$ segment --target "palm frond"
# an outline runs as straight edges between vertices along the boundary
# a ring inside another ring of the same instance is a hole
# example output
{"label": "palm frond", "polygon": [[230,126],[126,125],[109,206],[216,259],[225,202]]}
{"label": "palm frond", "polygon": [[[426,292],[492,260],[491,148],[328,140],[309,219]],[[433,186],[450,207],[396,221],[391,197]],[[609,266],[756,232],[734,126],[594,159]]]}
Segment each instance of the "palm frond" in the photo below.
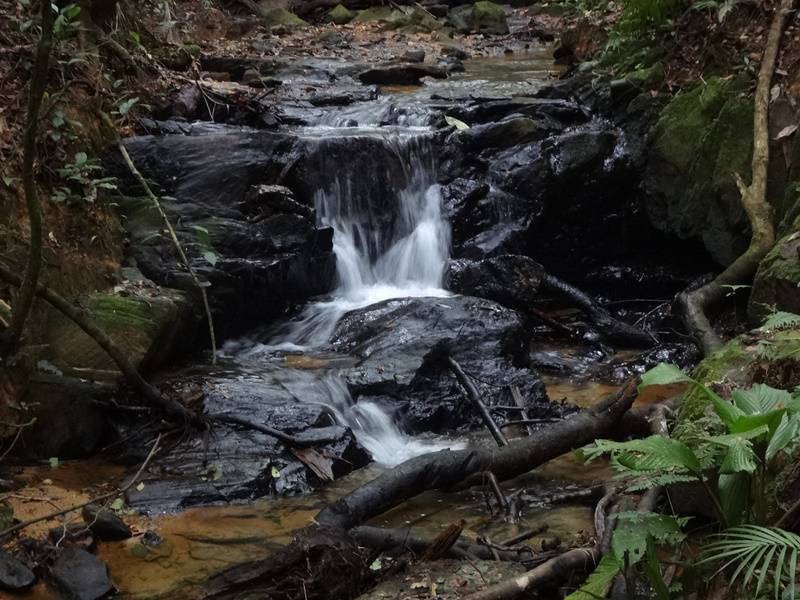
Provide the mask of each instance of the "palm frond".
{"label": "palm frond", "polygon": [[787,572],[788,597],[794,598],[797,573],[797,560],[800,549],[800,535],[778,528],[753,525],[742,525],[731,528],[720,534],[718,539],[704,548],[702,563],[726,561],[717,572],[736,566],[731,578],[731,584],[735,583],[742,577],[742,586],[746,588],[755,580],[755,592],[754,597],[758,597],[760,590],[771,573],[773,577],[775,598],[780,598],[783,572]]}

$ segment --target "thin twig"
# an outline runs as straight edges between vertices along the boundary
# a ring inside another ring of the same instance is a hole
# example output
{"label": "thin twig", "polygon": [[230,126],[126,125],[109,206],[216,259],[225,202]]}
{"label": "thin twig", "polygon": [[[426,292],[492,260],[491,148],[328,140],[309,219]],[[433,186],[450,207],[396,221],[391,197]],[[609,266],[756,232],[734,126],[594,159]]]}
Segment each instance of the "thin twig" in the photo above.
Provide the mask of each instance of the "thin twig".
{"label": "thin twig", "polygon": [[127,483],[113,491],[101,495],[79,504],[45,515],[24,521],[17,524],[0,532],[0,539],[4,538],[35,523],[53,519],[60,516],[83,508],[87,506],[112,497],[122,495],[133,486],[149,463],[158,449],[158,445],[161,439],[161,434],[159,434],[152,446],[146,458],[132,478]]}
{"label": "thin twig", "polygon": [[108,115],[102,111],[98,113],[101,118],[114,133],[118,148],[127,166],[159,213],[170,235],[171,239],[180,259],[185,266],[193,282],[201,294],[204,310],[206,314],[212,353],[212,364],[216,365],[216,338],[212,315],[205,287],[200,281],[185,252],[169,219],[160,202],[141,173],[137,168],[119,136],[113,123]]}

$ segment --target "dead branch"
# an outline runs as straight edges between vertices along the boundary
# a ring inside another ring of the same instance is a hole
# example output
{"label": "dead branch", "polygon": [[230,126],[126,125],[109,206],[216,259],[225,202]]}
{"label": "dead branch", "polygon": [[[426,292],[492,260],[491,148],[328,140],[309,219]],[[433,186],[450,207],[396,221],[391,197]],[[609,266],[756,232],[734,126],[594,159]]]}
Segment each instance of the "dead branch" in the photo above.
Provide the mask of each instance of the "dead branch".
{"label": "dead branch", "polygon": [[34,165],[37,154],[37,139],[39,114],[47,80],[48,68],[52,45],[54,15],[50,2],[41,2],[41,34],[33,68],[28,100],[26,125],[24,130],[22,176],[30,229],[30,238],[27,264],[12,313],[9,326],[0,342],[0,356],[4,357],[14,351],[20,339],[33,302],[42,262],[41,252],[42,244],[42,220],[41,207],[35,180]]}
{"label": "dead branch", "polygon": [[216,365],[216,339],[214,326],[205,286],[200,282],[194,269],[189,261],[173,227],[157,196],[152,191],[149,185],[134,163],[117,132],[115,127],[109,116],[100,110],[99,115],[114,134],[118,148],[127,166],[159,213],[169,233],[179,258],[184,264],[193,282],[199,291],[202,298],[203,305],[207,320],[212,353],[212,364]]}
{"label": "dead branch", "polygon": [[681,294],[679,300],[687,327],[697,337],[703,352],[707,355],[722,347],[722,340],[714,330],[707,313],[725,298],[731,285],[747,284],[751,282],[762,259],[776,243],[772,208],[767,199],[769,152],[768,114],[771,83],[779,50],[781,37],[790,12],[793,8],[794,0],[782,0],[773,18],[769,31],[760,68],[754,102],[752,177],[750,185],[745,185],[738,173],[734,175],[741,194],[741,202],[750,222],[752,232],[750,243],[746,251],[741,255],[711,282],[694,291]]}
{"label": "dead branch", "polygon": [[570,301],[580,308],[610,342],[633,347],[651,347],[656,342],[652,335],[634,326],[623,322],[612,316],[610,312],[600,306],[587,294],[574,286],[548,273],[544,273],[541,280],[541,287]]}
{"label": "dead branch", "polygon": [[246,429],[255,430],[277,439],[291,447],[301,448],[316,445],[321,445],[338,441],[341,437],[339,436],[319,437],[312,440],[306,440],[292,436],[284,432],[265,425],[262,425],[234,416],[219,414],[208,417],[212,420],[240,426]]}
{"label": "dead branch", "polygon": [[637,394],[635,380],[631,380],[596,406],[541,430],[536,436],[522,439],[502,448],[477,448],[454,451],[446,450],[413,458],[355,490],[324,509],[317,516],[317,522],[347,530],[427,490],[454,487],[472,474],[490,470],[500,481],[513,478],[573,449],[584,445],[599,437],[608,435],[632,404]]}
{"label": "dead branch", "polygon": [[159,443],[161,439],[161,434],[159,434],[153,444],[147,456],[134,475],[128,482],[113,491],[93,498],[85,502],[38,517],[21,522],[0,532],[0,540],[33,524],[44,521],[53,519],[71,512],[82,509],[88,506],[108,499],[112,497],[122,495],[135,484],[157,451]]}
{"label": "dead branch", "polygon": [[[105,331],[93,323],[83,309],[73,304],[49,288],[40,283],[36,286],[36,294],[42,298],[76,324],[102,348],[114,362],[125,377],[129,384],[133,387],[153,406],[163,411],[168,415],[179,418],[185,422],[202,425],[199,418],[174,399],[164,396],[153,386],[144,379],[122,350]],[[19,287],[22,279],[0,263],[0,278],[8,284]]]}
{"label": "dead branch", "polygon": [[518,597],[527,591],[540,585],[565,578],[576,571],[586,571],[588,567],[596,565],[602,557],[607,540],[610,540],[611,527],[605,508],[610,503],[614,496],[612,491],[599,501],[595,511],[595,534],[596,542],[593,546],[585,548],[575,548],[547,561],[522,575],[488,587],[465,597],[464,600],[506,600]]}
{"label": "dead branch", "polygon": [[508,445],[508,440],[494,421],[486,406],[481,400],[478,392],[474,385],[458,363],[452,357],[447,356],[446,361],[448,366],[464,389],[467,396],[473,406],[479,414],[500,448]]}

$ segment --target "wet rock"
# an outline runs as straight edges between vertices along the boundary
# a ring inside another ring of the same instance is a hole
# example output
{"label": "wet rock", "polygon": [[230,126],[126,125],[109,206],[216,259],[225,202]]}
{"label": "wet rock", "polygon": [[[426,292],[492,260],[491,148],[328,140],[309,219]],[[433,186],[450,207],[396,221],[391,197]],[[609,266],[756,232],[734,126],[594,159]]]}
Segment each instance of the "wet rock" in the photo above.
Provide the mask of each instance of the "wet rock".
{"label": "wet rock", "polygon": [[[143,489],[130,489],[127,493],[129,505],[148,511],[172,511],[190,506],[247,501],[270,495],[296,495],[310,491],[322,481],[281,442],[263,433],[218,421],[206,440],[203,435],[190,435],[166,456],[156,458],[143,480]],[[202,391],[204,413],[211,415],[219,414],[236,417],[280,430],[307,442],[319,453],[332,459],[331,467],[334,477],[338,478],[368,463],[372,458],[358,443],[350,430],[337,424],[326,405],[331,405],[340,390],[335,381],[322,379],[315,373],[289,369],[282,365],[264,367],[265,358],[253,355],[260,375],[201,376],[188,374],[177,377],[176,386]],[[141,427],[134,422],[119,424],[119,435]],[[135,441],[130,445],[131,450],[140,452],[146,445]],[[141,459],[132,455],[131,462]]]}
{"label": "wet rock", "polygon": [[472,261],[463,259],[450,261],[446,276],[447,288],[457,293],[489,299],[508,307],[523,311],[530,307],[536,301],[539,284],[544,271],[542,266],[529,257],[517,255],[504,255],[479,261]]}
{"label": "wet rock", "polygon": [[103,541],[117,541],[127,539],[131,537],[132,533],[130,529],[114,511],[95,505],[88,505],[82,509],[82,516],[86,524],[94,535],[99,539]]}
{"label": "wet rock", "polygon": [[443,69],[438,66],[409,63],[407,64],[392,64],[369,69],[362,72],[358,75],[358,79],[364,84],[389,85],[412,85],[419,84],[421,79],[425,77],[431,77],[435,79],[445,79],[448,73]]}
{"label": "wet rock", "polygon": [[522,116],[511,116],[498,122],[489,123],[476,125],[461,133],[464,138],[464,144],[468,150],[503,149],[546,137],[549,130],[530,118]]}
{"label": "wet rock", "polygon": [[[211,283],[208,292],[218,336],[222,338],[282,314],[289,306],[330,289],[333,283],[335,265],[330,232],[315,227],[310,214],[289,202],[291,198],[284,194],[280,200],[270,191],[261,204],[254,186],[275,184],[283,172],[296,162],[296,140],[290,136],[265,132],[234,131],[193,136],[143,136],[130,139],[125,143],[139,169],[152,181],[198,274]],[[177,262],[171,241],[160,233],[163,225],[148,198],[125,196],[118,200],[130,241],[130,253],[143,273],[161,285],[183,289],[195,297],[195,285]],[[129,176],[121,165],[116,170],[128,182]],[[255,209],[268,211],[270,216],[254,213]]]}
{"label": "wet rock", "polygon": [[526,116],[543,120],[554,119],[563,125],[585,123],[589,118],[588,111],[574,102],[558,98],[553,99],[543,98],[531,98],[523,100],[494,100],[471,102],[461,106],[452,107],[449,113],[471,125],[483,123],[494,123],[512,114]]}
{"label": "wet rock", "polygon": [[57,558],[51,570],[52,578],[62,592],[64,596],[70,600],[97,600],[112,591],[113,586],[109,576],[107,566],[100,559],[84,550],[76,548],[65,548]]}
{"label": "wet rock", "polygon": [[295,199],[292,190],[283,185],[269,185],[263,184],[252,187],[248,192],[243,202],[242,209],[247,216],[249,221],[253,222],[279,214],[292,214],[301,216],[311,222],[316,222],[316,211],[310,206],[302,204]]}
{"label": "wet rock", "polygon": [[0,590],[12,592],[22,592],[34,584],[36,578],[33,572],[27,567],[4,549],[0,548]]}
{"label": "wet rock", "polygon": [[558,413],[558,407],[549,403],[542,383],[536,374],[523,366],[527,363],[527,332],[518,314],[493,302],[478,298],[461,296],[446,298],[414,298],[391,300],[349,313],[338,324],[332,337],[332,348],[358,357],[358,365],[342,372],[354,396],[372,398],[382,403],[391,402],[399,412],[399,416],[410,431],[452,432],[466,426],[478,426],[480,421],[447,367],[437,359],[436,349],[446,343],[450,353],[483,390],[488,404],[513,404],[509,386],[516,385],[533,413],[540,415]]}
{"label": "wet rock", "polygon": [[401,57],[401,60],[408,63],[423,63],[425,59],[425,51],[422,49],[414,49],[406,51]]}
{"label": "wet rock", "polygon": [[228,73],[233,81],[237,81],[241,80],[247,70],[253,69],[259,72],[263,76],[273,76],[284,63],[276,59],[246,57],[203,55],[200,58],[201,68],[205,71],[220,73]]}

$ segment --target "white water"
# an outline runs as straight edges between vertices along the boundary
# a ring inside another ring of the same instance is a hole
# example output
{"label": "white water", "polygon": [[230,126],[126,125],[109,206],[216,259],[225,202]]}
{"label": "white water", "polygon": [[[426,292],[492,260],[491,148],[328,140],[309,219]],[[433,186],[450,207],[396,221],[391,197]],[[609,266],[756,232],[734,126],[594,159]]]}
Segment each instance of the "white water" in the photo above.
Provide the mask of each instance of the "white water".
{"label": "white water", "polygon": [[[309,304],[296,319],[290,322],[266,344],[255,344],[239,355],[251,359],[278,351],[306,351],[325,347],[343,314],[389,299],[408,297],[443,297],[450,294],[441,286],[449,253],[450,229],[441,212],[441,195],[436,180],[436,162],[428,130],[421,128],[375,128],[365,129],[319,127],[307,130],[308,139],[320,143],[318,172],[327,178],[314,195],[319,225],[334,228],[334,251],[337,261],[337,287],[329,300]],[[410,437],[399,430],[390,411],[372,402],[354,402],[343,380],[333,375],[319,379],[316,400],[329,407],[339,422],[350,427],[359,441],[379,464],[392,466],[417,455],[455,446],[445,440],[433,441]],[[341,160],[341,139],[363,136],[390,159],[382,163],[380,159],[362,164]],[[374,172],[375,167],[384,169],[384,173]]]}

